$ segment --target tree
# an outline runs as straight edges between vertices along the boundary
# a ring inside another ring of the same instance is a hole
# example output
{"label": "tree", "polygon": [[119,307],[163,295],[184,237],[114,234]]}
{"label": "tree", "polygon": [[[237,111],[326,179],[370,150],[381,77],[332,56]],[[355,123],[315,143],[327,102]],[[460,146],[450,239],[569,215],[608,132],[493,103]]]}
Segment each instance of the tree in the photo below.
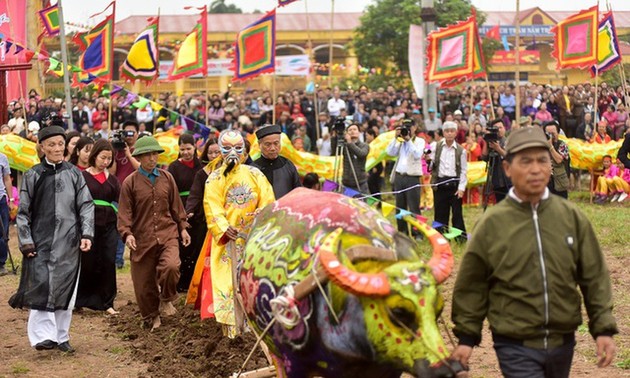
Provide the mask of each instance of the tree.
{"label": "tree", "polygon": [[233,4],[226,4],[226,0],[213,0],[210,6],[208,13],[213,14],[223,14],[228,13],[235,14],[239,14],[243,13],[242,9],[237,6]]}
{"label": "tree", "polygon": [[[376,0],[374,4],[369,5],[365,13],[360,19],[361,24],[355,31],[353,46],[361,64],[371,68],[381,68],[387,73],[393,68],[397,71],[408,71],[408,55],[409,25],[414,24],[419,25],[423,22],[420,17],[420,6],[418,0]],[[471,15],[471,4],[469,0],[436,0],[435,7],[437,14],[437,26],[443,27],[465,19]],[[485,14],[477,10],[477,21],[480,26],[485,22]],[[485,55],[488,49],[484,48],[484,55],[489,62],[489,57]]]}

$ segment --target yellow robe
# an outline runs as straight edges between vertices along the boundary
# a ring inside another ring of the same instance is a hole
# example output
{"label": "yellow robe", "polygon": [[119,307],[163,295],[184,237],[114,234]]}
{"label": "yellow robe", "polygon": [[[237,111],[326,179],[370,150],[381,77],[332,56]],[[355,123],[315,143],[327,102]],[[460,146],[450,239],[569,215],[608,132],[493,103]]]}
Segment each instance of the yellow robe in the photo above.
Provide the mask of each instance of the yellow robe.
{"label": "yellow robe", "polygon": [[[212,235],[211,248],[211,273],[214,314],[218,322],[228,326],[234,326],[235,322],[231,259],[230,258],[231,248],[236,248],[236,255],[240,258],[248,235],[255,216],[258,210],[275,201],[273,190],[267,179],[260,170],[240,163],[226,178],[224,174],[225,166],[219,168],[211,173],[206,182],[204,197],[204,207],[209,231]],[[222,238],[230,225],[239,231],[237,240],[225,242]]]}

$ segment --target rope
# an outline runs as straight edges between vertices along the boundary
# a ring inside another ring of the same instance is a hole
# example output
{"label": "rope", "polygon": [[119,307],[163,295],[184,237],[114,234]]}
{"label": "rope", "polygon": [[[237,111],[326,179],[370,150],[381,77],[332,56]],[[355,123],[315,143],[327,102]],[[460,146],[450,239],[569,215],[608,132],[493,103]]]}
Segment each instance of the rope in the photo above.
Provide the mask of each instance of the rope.
{"label": "rope", "polygon": [[312,273],[312,274],[319,289],[328,307],[331,314],[334,318],[337,324],[340,323],[337,314],[336,314],[330,301],[324,290],[318,277],[315,270],[316,264],[313,264]]}
{"label": "rope", "polygon": [[283,290],[285,293],[269,301],[274,318],[284,327],[289,329],[293,328],[299,324],[301,316],[297,305],[299,302],[295,299],[293,286],[286,286]]}

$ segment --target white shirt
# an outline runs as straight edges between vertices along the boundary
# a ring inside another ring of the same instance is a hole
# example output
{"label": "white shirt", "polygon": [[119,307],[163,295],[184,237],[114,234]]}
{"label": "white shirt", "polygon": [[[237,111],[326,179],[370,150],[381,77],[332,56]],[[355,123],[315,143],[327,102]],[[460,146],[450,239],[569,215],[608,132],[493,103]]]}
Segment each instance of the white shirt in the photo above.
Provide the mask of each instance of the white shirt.
{"label": "white shirt", "polygon": [[[395,137],[389,145],[388,144],[386,151],[389,156],[398,156],[396,167],[396,173],[415,175],[422,175],[421,171],[422,171],[421,165],[418,167],[411,167],[411,158],[421,159],[423,155],[425,147],[425,139],[417,137],[415,139],[399,143]],[[411,174],[419,170],[420,169],[420,174]]]}
{"label": "white shirt", "polygon": [[346,109],[346,105],[344,101],[340,99],[335,99],[334,97],[328,100],[327,108],[330,115],[331,116],[339,116],[340,114],[342,109]]}
{"label": "white shirt", "polygon": [[[443,139],[442,142],[442,150],[440,156],[438,177],[457,177],[455,156],[456,158],[456,141],[449,147]],[[463,149],[460,161],[460,172],[458,190],[464,191],[466,189],[467,181],[467,163],[466,150]],[[431,155],[431,159],[435,159],[435,150],[432,150]]]}
{"label": "white shirt", "polygon": [[442,120],[436,117],[432,121],[429,117],[424,121],[425,127],[427,131],[433,131],[438,130],[442,125]]}
{"label": "white shirt", "polygon": [[321,138],[316,141],[316,143],[319,153],[320,156],[332,156],[331,141],[329,137],[327,140],[325,140]]}

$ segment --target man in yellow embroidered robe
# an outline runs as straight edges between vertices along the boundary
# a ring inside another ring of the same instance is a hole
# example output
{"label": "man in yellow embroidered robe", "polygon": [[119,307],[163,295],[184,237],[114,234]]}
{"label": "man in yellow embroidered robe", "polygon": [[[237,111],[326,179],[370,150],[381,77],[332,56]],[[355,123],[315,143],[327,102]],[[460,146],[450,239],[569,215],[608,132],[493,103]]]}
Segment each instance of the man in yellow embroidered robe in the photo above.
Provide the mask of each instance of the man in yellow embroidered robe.
{"label": "man in yellow embroidered robe", "polygon": [[220,134],[218,141],[223,159],[223,164],[209,175],[205,186],[204,207],[209,231],[212,235],[211,254],[211,270],[213,310],[216,320],[224,326],[224,334],[231,338],[235,337],[237,332],[234,303],[234,290],[232,280],[232,262],[230,257],[233,252],[239,260],[255,216],[258,211],[275,200],[273,190],[267,179],[259,169],[247,165],[241,164],[245,157],[244,140],[240,133],[226,130]]}

